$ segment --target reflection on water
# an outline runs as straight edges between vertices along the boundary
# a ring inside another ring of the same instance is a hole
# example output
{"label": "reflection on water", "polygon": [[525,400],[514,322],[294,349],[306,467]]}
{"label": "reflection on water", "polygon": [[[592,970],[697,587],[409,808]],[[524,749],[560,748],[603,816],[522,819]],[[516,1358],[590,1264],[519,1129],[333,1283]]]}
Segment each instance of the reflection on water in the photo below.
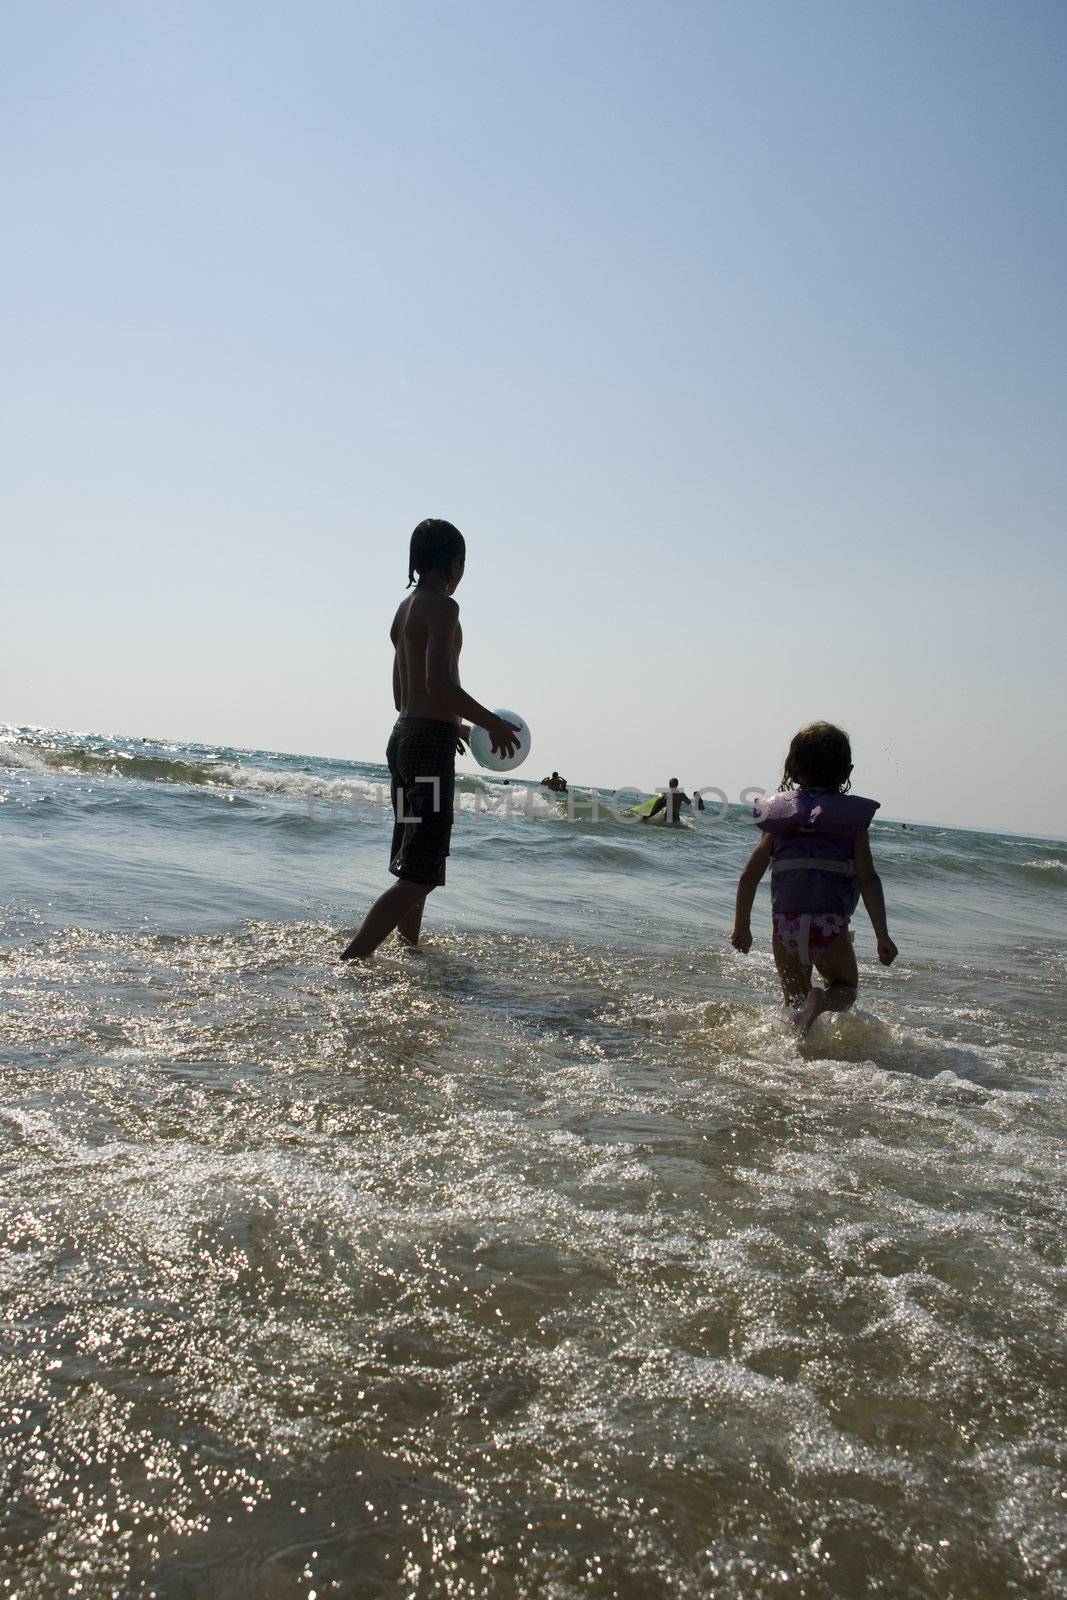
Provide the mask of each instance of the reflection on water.
{"label": "reflection on water", "polygon": [[430,903],[427,947],[343,969],[336,956],[369,894],[383,886],[386,832],[365,821],[312,822],[305,802],[381,781],[378,769],[297,757],[55,734],[0,743],[0,1163],[0,1484],[0,1592],[23,1600],[140,1595],[179,1600],[313,1596],[691,1600],[975,1600],[1065,1595],[1063,1197],[1067,848],[1051,843],[876,824],[873,836],[903,957],[891,973],[872,965],[869,930],[858,928],[863,987],[856,1012],[822,1020],[801,1053],[780,1019],[762,909],[756,952],[746,960],[725,945],[736,873],[752,842],[743,817],[680,832],[553,815],[533,822],[475,815],[478,782],[465,782],[448,889]]}
{"label": "reflection on water", "polygon": [[222,936],[83,932],[14,946],[3,956],[4,1345],[5,1568],[18,1595],[315,1596],[932,1596],[1057,1595],[1062,1589],[1062,1077],[1029,1041],[1035,997],[1017,989],[1031,1014],[964,1009],[923,1025],[935,975],[909,974],[903,1003],[878,976],[862,1013],[834,1021],[799,1059],[773,1008],[770,968],[726,954],[639,956],[518,936],[454,935],[352,972],[335,964],[336,930],[322,923],[256,923]]}

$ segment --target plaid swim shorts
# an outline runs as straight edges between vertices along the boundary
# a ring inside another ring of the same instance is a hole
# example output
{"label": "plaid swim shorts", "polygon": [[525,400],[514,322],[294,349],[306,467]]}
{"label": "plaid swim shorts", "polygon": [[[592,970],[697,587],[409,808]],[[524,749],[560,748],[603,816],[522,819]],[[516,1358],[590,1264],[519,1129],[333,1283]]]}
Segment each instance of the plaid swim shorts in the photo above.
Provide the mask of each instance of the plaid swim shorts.
{"label": "plaid swim shorts", "polygon": [[401,880],[433,887],[443,885],[453,820],[455,767],[459,729],[456,723],[423,718],[401,717],[394,727],[387,749],[394,819],[389,870]]}

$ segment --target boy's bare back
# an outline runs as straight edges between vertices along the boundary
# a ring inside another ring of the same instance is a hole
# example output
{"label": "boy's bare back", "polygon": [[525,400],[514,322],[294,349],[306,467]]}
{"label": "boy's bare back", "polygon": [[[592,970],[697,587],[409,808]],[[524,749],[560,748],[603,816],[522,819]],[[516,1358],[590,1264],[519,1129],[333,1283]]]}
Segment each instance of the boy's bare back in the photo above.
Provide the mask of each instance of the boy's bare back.
{"label": "boy's bare back", "polygon": [[393,678],[395,706],[400,715],[460,723],[460,719],[448,700],[447,689],[459,683],[458,664],[462,641],[458,604],[448,594],[418,589],[400,604],[389,632],[395,651]]}

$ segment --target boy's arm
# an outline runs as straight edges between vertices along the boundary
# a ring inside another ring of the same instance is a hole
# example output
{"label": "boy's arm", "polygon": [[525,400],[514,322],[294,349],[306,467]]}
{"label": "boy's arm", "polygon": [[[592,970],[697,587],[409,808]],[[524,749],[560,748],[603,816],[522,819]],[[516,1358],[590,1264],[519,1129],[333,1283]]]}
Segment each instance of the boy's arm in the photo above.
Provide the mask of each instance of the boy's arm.
{"label": "boy's arm", "polygon": [[886,908],[882,886],[874,865],[867,831],[856,837],[854,853],[854,863],[857,882],[876,937],[879,960],[886,965],[891,964],[898,953],[897,948],[888,933]]}
{"label": "boy's arm", "polygon": [[770,863],[772,848],[772,840],[770,834],[764,834],[753,851],[739,878],[736,898],[734,927],[731,936],[731,942],[735,948],[745,954],[751,949],[752,941],[750,918],[756,890]]}
{"label": "boy's arm", "polygon": [[510,755],[517,744],[513,734],[519,731],[516,725],[498,717],[464,691],[455,678],[455,635],[459,612],[458,604],[450,596],[442,596],[430,613],[427,624],[427,638],[425,668],[427,692],[452,715],[465,719],[489,731],[493,748]]}
{"label": "boy's arm", "polygon": [[392,675],[394,702],[395,708],[399,714],[402,710],[402,699],[399,660],[398,656],[394,653],[393,671]]}

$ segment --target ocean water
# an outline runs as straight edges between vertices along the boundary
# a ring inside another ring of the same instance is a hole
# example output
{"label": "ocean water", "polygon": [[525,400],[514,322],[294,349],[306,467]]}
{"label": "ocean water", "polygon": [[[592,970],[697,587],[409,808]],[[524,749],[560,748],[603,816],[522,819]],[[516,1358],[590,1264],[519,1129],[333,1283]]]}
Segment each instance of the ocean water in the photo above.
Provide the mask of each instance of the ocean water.
{"label": "ocean water", "polygon": [[346,968],[337,953],[386,877],[388,826],[372,810],[385,771],[376,765],[8,727],[0,740],[0,1218],[0,1594],[205,1600],[396,1597],[970,1600],[1067,1595],[1064,1222],[1067,844],[876,821],[871,833],[901,958],[882,970],[862,911],[856,922],[863,991],[853,1014],[821,1020],[801,1053],[781,1021],[761,889],[751,957],[727,946],[736,875],[754,839],[742,811],[679,830],[643,828],[529,790],[501,784],[464,779],[447,887],[429,900],[426,944]]}

